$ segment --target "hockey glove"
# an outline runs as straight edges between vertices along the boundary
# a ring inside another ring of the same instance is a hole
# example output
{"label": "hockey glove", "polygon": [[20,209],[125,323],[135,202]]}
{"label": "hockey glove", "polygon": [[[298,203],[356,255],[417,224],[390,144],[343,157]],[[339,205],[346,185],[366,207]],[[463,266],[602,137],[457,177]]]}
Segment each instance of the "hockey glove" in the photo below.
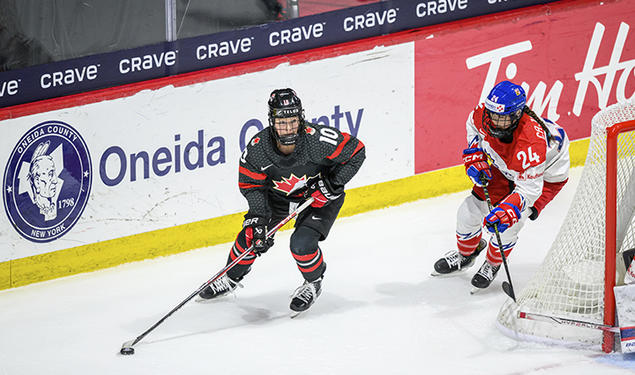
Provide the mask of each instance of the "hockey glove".
{"label": "hockey glove", "polygon": [[463,161],[466,169],[466,173],[475,185],[481,187],[486,185],[492,178],[492,174],[489,163],[487,161],[487,157],[482,148],[468,148],[463,150]]}
{"label": "hockey glove", "polygon": [[267,251],[274,243],[273,238],[267,238],[266,235],[267,231],[266,220],[261,217],[254,217],[245,220],[243,223],[243,227],[245,230],[245,236],[247,248],[251,247],[253,244],[253,251],[255,255],[259,256]]}
{"label": "hockey glove", "polygon": [[529,216],[529,219],[533,221],[537,219],[540,213],[540,212],[537,208],[533,207],[530,207],[530,210],[531,212]]}
{"label": "hockey glove", "polygon": [[335,200],[341,196],[341,191],[337,191],[342,189],[334,189],[331,184],[324,179],[320,178],[309,186],[306,194],[307,198],[312,196],[314,199],[313,204],[312,202],[311,207],[320,208],[325,206],[331,202],[331,201]]}
{"label": "hockey glove", "polygon": [[495,232],[495,227],[496,225],[500,234],[518,222],[521,217],[521,212],[524,206],[524,199],[517,193],[513,193],[508,196],[486,216],[483,223],[491,233]]}

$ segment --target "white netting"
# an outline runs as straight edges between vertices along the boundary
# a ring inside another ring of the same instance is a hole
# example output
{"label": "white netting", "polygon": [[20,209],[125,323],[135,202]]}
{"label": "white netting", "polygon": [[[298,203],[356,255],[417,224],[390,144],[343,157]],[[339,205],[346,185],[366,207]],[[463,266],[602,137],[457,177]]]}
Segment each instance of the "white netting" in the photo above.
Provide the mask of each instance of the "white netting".
{"label": "white netting", "polygon": [[[498,316],[498,322],[503,331],[520,338],[596,347],[602,344],[602,331],[516,318],[518,310],[603,324],[604,297],[605,231],[606,128],[618,123],[635,119],[635,103],[628,102],[610,106],[593,116],[590,142],[582,177],[564,222],[542,265],[524,290],[517,295],[518,306],[508,300],[502,307]],[[635,203],[635,132],[626,132],[618,137],[618,183],[617,187],[618,217],[618,264],[624,272],[620,252],[635,247],[635,218],[633,214]],[[618,284],[623,279],[619,276]]]}

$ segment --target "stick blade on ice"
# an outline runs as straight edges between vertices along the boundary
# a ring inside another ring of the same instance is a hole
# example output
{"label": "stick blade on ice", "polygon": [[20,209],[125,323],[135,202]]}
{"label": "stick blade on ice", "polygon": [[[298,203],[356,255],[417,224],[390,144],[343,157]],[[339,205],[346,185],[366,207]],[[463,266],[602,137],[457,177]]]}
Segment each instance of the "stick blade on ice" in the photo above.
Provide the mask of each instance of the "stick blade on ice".
{"label": "stick blade on ice", "polygon": [[134,348],[132,347],[133,343],[133,339],[129,341],[125,342],[120,350],[120,354],[125,355],[130,355],[134,354]]}

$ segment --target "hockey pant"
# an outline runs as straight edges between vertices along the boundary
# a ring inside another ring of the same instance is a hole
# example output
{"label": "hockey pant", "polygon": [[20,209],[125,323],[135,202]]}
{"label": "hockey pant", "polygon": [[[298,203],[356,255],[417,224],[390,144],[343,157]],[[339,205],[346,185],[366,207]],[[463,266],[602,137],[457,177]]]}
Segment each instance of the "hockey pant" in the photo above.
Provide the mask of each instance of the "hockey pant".
{"label": "hockey pant", "polygon": [[[296,220],[295,228],[290,240],[290,249],[297,266],[305,280],[311,282],[316,280],[324,274],[326,267],[323,255],[318,243],[326,238],[339,212],[344,201],[345,193],[338,199],[323,207],[319,208],[310,207],[301,213]],[[248,255],[226,273],[230,278],[237,281],[241,280],[249,271],[256,258],[256,255]],[[245,228],[238,235],[230,252],[227,265],[248,249],[246,248]],[[281,221],[291,211],[295,208],[287,205],[285,210],[278,209],[279,205],[271,205],[274,209],[274,218],[270,221],[269,228]]]}
{"label": "hockey pant", "polygon": [[[484,218],[490,212],[486,201],[481,201],[471,193],[463,202],[459,208],[457,213],[456,232],[458,251],[464,256],[469,256],[475,251],[481,239],[483,227],[482,226]],[[519,232],[522,228],[529,214],[526,208],[521,213],[521,217],[518,222],[500,234],[503,249],[506,259],[513,249],[517,241]],[[487,260],[494,265],[499,265],[503,262],[499,249],[499,245],[495,235],[492,235],[487,250]]]}

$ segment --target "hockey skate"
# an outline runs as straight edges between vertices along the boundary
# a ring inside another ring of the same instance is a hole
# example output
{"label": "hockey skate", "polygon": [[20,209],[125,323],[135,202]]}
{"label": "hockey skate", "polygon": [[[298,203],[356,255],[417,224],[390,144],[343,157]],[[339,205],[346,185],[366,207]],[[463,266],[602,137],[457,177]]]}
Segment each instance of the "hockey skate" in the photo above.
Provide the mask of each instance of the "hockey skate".
{"label": "hockey skate", "polygon": [[474,288],[472,289],[471,294],[475,294],[479,291],[489,287],[492,282],[495,278],[500,268],[500,265],[492,265],[487,259],[485,261],[477,273],[472,277],[471,283]]}
{"label": "hockey skate", "polygon": [[213,282],[205,288],[198,294],[199,298],[197,301],[202,302],[211,300],[228,294],[233,292],[237,287],[242,287],[242,284],[230,278],[226,274]]}
{"label": "hockey skate", "polygon": [[473,265],[475,260],[480,253],[487,245],[487,240],[481,239],[475,251],[469,256],[464,256],[459,253],[457,249],[449,252],[442,258],[437,261],[434,265],[435,271],[430,275],[435,276],[443,276],[467,269]]}
{"label": "hockey skate", "polygon": [[312,306],[316,299],[320,296],[321,292],[321,288],[322,276],[316,280],[312,282],[305,281],[303,284],[294,291],[290,305],[290,308],[293,312],[290,318],[293,318],[305,311]]}

